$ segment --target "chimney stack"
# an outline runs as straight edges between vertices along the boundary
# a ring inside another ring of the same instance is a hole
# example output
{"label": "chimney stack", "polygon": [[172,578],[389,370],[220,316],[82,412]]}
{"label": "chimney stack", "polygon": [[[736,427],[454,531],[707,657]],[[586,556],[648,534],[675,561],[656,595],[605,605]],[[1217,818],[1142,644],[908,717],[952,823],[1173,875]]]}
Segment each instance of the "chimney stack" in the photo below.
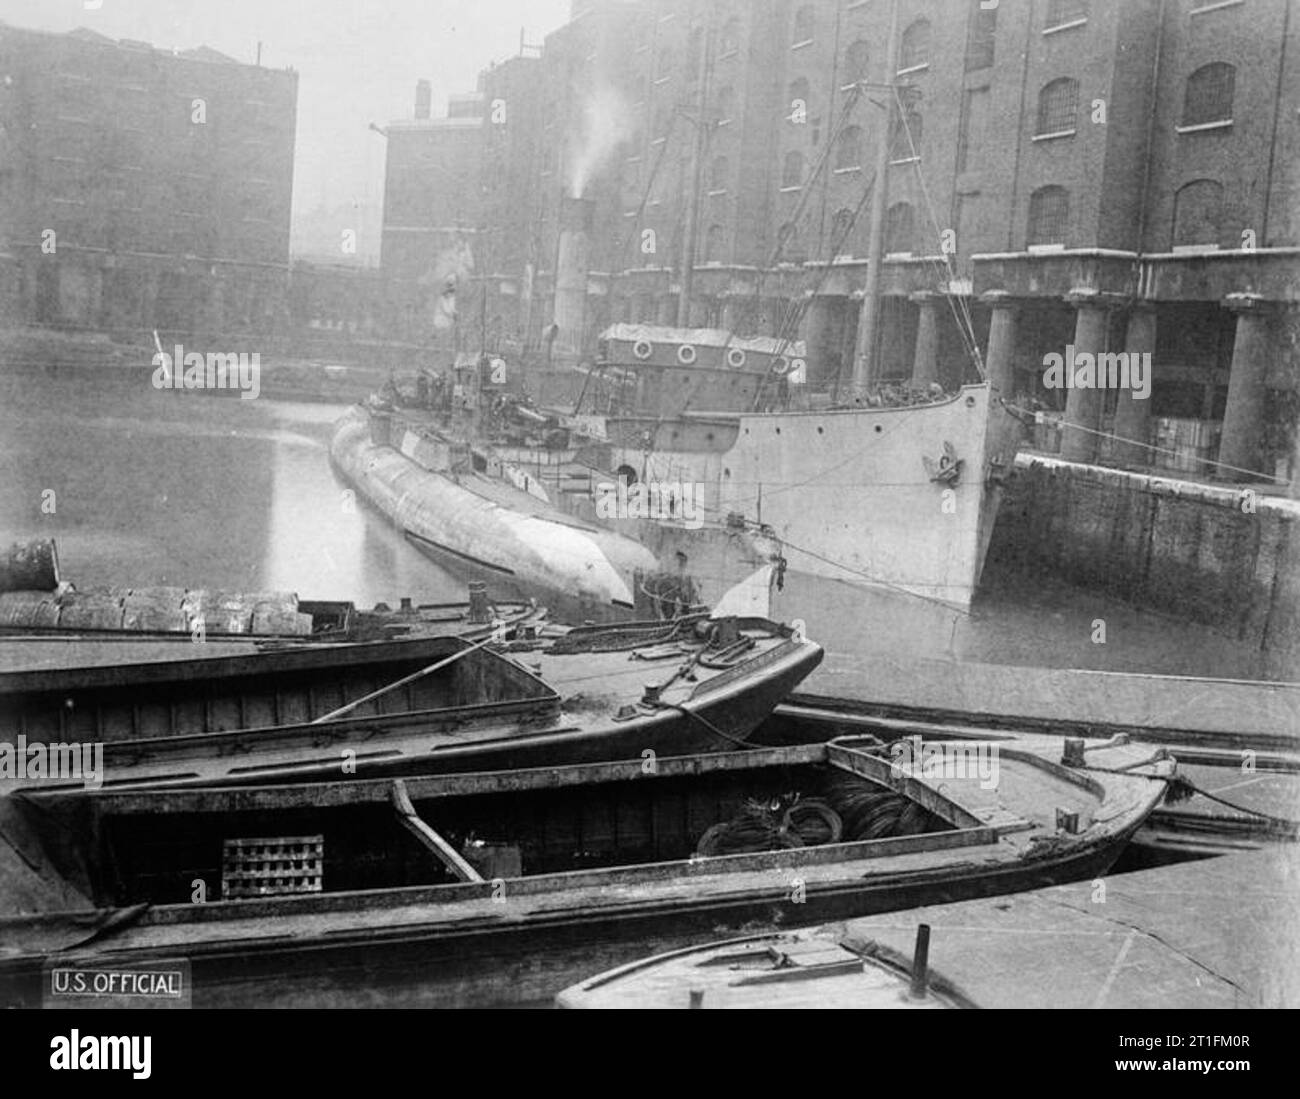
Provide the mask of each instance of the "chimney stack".
{"label": "chimney stack", "polygon": [[594,217],[595,201],[567,196],[562,197],[559,218],[559,235],[555,282],[554,323],[557,330],[554,347],[559,351],[577,356],[582,353],[587,319],[587,293],[590,257],[590,234]]}
{"label": "chimney stack", "polygon": [[419,80],[416,85],[415,102],[415,120],[429,120],[431,115],[431,86],[428,80]]}

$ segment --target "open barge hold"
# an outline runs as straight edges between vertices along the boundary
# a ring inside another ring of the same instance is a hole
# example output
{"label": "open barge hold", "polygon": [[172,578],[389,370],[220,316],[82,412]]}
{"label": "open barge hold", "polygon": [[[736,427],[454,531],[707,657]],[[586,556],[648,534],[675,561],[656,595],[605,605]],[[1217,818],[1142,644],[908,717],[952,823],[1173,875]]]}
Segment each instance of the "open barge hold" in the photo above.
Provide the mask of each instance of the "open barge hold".
{"label": "open barge hold", "polygon": [[18,772],[20,751],[9,752],[9,768],[0,768],[0,792],[69,786],[213,786],[561,764],[736,748],[821,659],[822,649],[786,628],[760,620],[712,619],[700,615],[675,621],[573,629],[558,637],[486,639],[474,644],[452,637],[342,645],[294,646],[257,653],[122,665],[43,668],[0,674],[0,746],[102,744],[102,768],[97,776]]}
{"label": "open barge hold", "polygon": [[[1153,726],[1139,727],[1064,719],[1052,721],[974,713],[938,713],[844,699],[819,698],[795,693],[778,707],[753,735],[755,745],[818,743],[849,735],[870,735],[887,742],[905,742],[913,738],[1014,739],[1027,734],[1064,738],[1123,739],[1152,751],[1163,746],[1179,761],[1178,788],[1166,803],[1154,811],[1134,838],[1135,855],[1154,863],[1241,852],[1300,841],[1300,750],[1295,737],[1254,732],[1219,733]],[[1183,680],[1184,692],[1201,685],[1214,686],[1206,681]]]}
{"label": "open barge hold", "polygon": [[1022,890],[1102,874],[1162,796],[1175,764],[1124,747],[1094,747],[1083,766],[1063,765],[1057,743],[932,745],[928,756],[906,763],[886,746],[862,739],[817,745],[531,770],[231,789],[32,792],[2,801],[9,911],[0,924],[0,982],[6,1003],[40,1004],[53,967],[147,965],[183,958],[190,968],[194,1006],[461,1006],[543,1002],[592,971],[739,930],[769,929]]}

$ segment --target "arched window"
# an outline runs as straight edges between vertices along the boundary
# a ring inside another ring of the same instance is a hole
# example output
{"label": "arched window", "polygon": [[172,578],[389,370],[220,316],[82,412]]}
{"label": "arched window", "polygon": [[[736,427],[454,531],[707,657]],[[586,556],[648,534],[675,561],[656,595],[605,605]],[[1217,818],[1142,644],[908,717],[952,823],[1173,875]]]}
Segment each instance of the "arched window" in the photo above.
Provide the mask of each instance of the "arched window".
{"label": "arched window", "polygon": [[1195,126],[1232,120],[1235,88],[1235,68],[1230,64],[1216,62],[1204,66],[1195,71],[1187,81],[1182,125]]}
{"label": "arched window", "polygon": [[1079,86],[1076,80],[1069,78],[1060,78],[1049,83],[1041,89],[1038,101],[1036,136],[1065,133],[1076,130],[1079,99]]}
{"label": "arched window", "polygon": [[705,262],[720,262],[724,259],[725,239],[725,230],[723,226],[715,224],[709,227],[706,234],[704,256]]}
{"label": "arched window", "polygon": [[796,262],[803,258],[803,248],[797,226],[792,222],[786,222],[780,228],[778,234],[779,261]]}
{"label": "arched window", "polygon": [[733,119],[735,108],[735,96],[734,89],[728,85],[720,88],[715,96],[715,116],[717,121],[727,121]]}
{"label": "arched window", "polygon": [[928,20],[918,19],[908,26],[902,36],[898,67],[899,71],[915,68],[929,63],[931,39],[931,26]]}
{"label": "arched window", "polygon": [[727,20],[722,29],[720,37],[720,58],[738,52],[740,46],[741,30],[741,23],[739,19],[734,17]]}
{"label": "arched window", "polygon": [[909,203],[901,202],[889,207],[886,217],[885,238],[885,250],[887,254],[905,253],[910,254],[915,250],[915,219],[913,207]]}
{"label": "arched window", "polygon": [[1203,179],[1190,182],[1179,189],[1175,196],[1173,238],[1172,243],[1174,247],[1203,245],[1216,245],[1221,243],[1223,232],[1223,186],[1214,180]]}
{"label": "arched window", "polygon": [[835,170],[842,170],[860,168],[862,164],[862,146],[863,142],[862,131],[859,126],[854,125],[845,128],[840,134],[836,144],[835,161]]}
{"label": "arched window", "polygon": [[709,186],[711,191],[722,191],[728,188],[730,177],[730,166],[729,159],[725,156],[714,157],[711,167],[709,179]]}
{"label": "arched window", "polygon": [[853,211],[847,208],[841,208],[834,214],[831,225],[831,238],[830,243],[834,254],[849,255],[853,254],[854,240],[856,225]]}
{"label": "arched window", "polygon": [[793,188],[802,186],[804,180],[805,160],[803,154],[797,151],[791,151],[785,155],[782,176],[782,188]]}
{"label": "arched window", "polygon": [[851,44],[846,51],[844,73],[841,83],[845,85],[862,82],[868,80],[870,53],[869,43],[859,38]]}
{"label": "arched window", "polygon": [[1079,21],[1088,17],[1089,11],[1089,0],[1049,0],[1046,21],[1046,28],[1052,28]]}
{"label": "arched window", "polygon": [[794,121],[806,122],[810,108],[810,85],[807,79],[801,77],[791,82],[789,86],[787,96],[787,119]]}
{"label": "arched window", "polygon": [[923,133],[923,123],[921,115],[914,109],[908,109],[906,114],[896,119],[891,139],[890,161],[905,161],[919,158]]}
{"label": "arched window", "polygon": [[672,49],[668,46],[664,46],[658,53],[655,70],[655,80],[662,80],[668,78],[672,73],[675,61]]}
{"label": "arched window", "polygon": [[987,8],[980,5],[973,7],[970,19],[966,59],[966,71],[975,71],[992,66],[995,59],[997,7]]}
{"label": "arched window", "polygon": [[1070,204],[1068,191],[1063,187],[1052,185],[1035,190],[1030,198],[1027,239],[1027,246],[1033,246],[1066,243],[1069,227]]}
{"label": "arched window", "polygon": [[792,41],[793,45],[800,45],[813,40],[815,26],[815,8],[810,4],[805,4],[796,11],[793,24]]}

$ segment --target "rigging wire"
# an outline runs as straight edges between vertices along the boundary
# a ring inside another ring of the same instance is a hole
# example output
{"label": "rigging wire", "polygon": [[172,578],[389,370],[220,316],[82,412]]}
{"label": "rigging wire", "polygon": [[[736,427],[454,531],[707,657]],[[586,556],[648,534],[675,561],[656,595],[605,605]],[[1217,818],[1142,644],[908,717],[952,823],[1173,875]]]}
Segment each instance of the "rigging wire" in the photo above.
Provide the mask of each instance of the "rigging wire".
{"label": "rigging wire", "polygon": [[[1151,452],[1186,457],[1179,451],[1093,428],[1078,423],[1053,416],[1051,422],[1059,424],[1063,428],[1068,428],[1103,438],[1107,438]],[[1289,484],[1288,479],[1206,458],[1194,458],[1201,464],[1235,472],[1245,474],[1253,479],[1263,479],[1282,486]],[[1037,420],[1038,413],[1003,400],[1003,405],[1011,412]]]}

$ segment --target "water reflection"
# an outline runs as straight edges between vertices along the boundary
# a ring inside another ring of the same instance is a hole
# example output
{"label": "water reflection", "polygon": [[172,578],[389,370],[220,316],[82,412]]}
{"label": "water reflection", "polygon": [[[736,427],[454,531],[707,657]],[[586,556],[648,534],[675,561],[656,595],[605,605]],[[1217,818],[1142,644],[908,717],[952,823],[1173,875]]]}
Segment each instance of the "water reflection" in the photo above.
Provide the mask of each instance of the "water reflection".
{"label": "water reflection", "polygon": [[336,406],[239,399],[153,390],[145,373],[107,371],[23,372],[0,379],[0,461],[7,473],[0,481],[0,534],[6,541],[37,536],[58,538],[63,574],[81,586],[169,584],[251,590],[273,588],[297,591],[302,597],[352,599],[363,605],[408,595],[423,601],[463,597],[458,585],[404,542],[399,533],[360,507],[345,506],[344,491],[328,467],[329,427],[344,409]]}

